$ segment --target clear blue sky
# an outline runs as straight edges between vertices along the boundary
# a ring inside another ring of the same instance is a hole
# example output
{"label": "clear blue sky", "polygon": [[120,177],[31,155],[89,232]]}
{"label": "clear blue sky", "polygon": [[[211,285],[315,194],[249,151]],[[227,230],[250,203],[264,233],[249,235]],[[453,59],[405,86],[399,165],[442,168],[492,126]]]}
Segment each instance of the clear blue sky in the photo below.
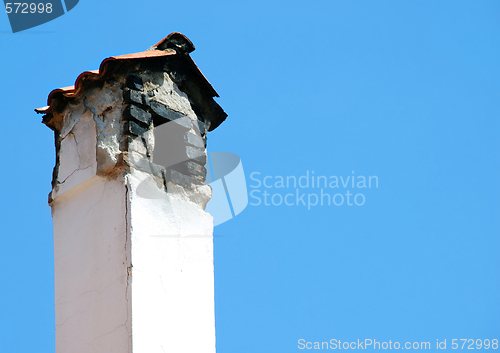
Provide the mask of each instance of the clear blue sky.
{"label": "clear blue sky", "polygon": [[[451,338],[500,339],[499,141],[500,125],[500,1],[217,1],[108,1],[82,0],[72,11],[56,20],[24,32],[12,35],[6,14],[0,14],[2,145],[3,166],[0,175],[0,269],[0,352],[54,353],[54,303],[52,222],[47,200],[55,157],[52,133],[32,110],[44,105],[51,89],[72,84],[80,72],[97,68],[104,57],[143,51],[172,31],[184,32],[198,49],[191,55],[222,97],[217,100],[230,116],[209,138],[209,150],[240,154],[249,186],[258,184],[249,175],[258,171],[262,177],[315,175],[334,176],[378,176],[378,188],[350,189],[351,193],[363,193],[366,199],[364,206],[257,206],[249,205],[239,216],[215,228],[216,327],[218,352],[300,352],[297,340],[315,341],[371,339],[403,342],[447,340],[451,350]],[[297,190],[259,187],[254,189],[284,196]],[[320,188],[299,189],[300,193],[320,193]],[[323,190],[330,193],[346,193],[345,188]]]}

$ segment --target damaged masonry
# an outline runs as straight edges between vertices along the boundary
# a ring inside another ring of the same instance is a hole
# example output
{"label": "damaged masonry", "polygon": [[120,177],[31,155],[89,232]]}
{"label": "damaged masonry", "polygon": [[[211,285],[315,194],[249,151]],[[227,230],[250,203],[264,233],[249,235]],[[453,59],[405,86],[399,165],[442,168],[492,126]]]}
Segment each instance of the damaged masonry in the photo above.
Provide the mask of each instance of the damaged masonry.
{"label": "damaged masonry", "polygon": [[211,197],[211,187],[205,184],[207,132],[217,128],[227,116],[213,98],[219,96],[189,56],[195,46],[181,33],[172,33],[144,52],[107,58],[101,64],[99,70],[81,73],[73,86],[54,90],[49,94],[47,107],[36,109],[38,113],[45,114],[42,122],[55,132],[56,160],[49,202],[52,208],[54,233],[56,324],[56,353],[89,352],[89,347],[96,352],[189,352],[194,351],[215,352],[212,217],[203,210]]}

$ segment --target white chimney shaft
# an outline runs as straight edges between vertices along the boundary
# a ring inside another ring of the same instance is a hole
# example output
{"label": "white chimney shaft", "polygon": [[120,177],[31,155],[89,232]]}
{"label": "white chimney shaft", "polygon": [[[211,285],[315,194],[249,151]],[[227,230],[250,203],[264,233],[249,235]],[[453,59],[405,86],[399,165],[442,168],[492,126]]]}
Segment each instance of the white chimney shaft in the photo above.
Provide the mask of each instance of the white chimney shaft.
{"label": "white chimney shaft", "polygon": [[215,352],[213,245],[213,218],[203,210],[211,196],[211,188],[205,184],[206,130],[216,128],[225,118],[225,114],[213,100],[214,92],[189,57],[190,45],[188,38],[174,32],[149,51],[105,60],[98,71],[81,74],[74,87],[53,91],[49,97],[49,106],[36,111],[46,114],[43,121],[55,131],[57,158],[50,201],[53,216],[55,259],[56,353],[119,352]]}

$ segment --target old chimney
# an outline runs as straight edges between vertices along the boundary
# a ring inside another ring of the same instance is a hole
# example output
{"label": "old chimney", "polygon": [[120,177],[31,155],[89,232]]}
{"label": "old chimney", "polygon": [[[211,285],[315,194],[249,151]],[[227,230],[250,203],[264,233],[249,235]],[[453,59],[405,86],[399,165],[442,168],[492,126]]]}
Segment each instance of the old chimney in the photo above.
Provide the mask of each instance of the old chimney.
{"label": "old chimney", "polygon": [[56,353],[121,352],[135,353],[192,352],[215,352],[213,241],[213,222],[205,207],[211,196],[211,188],[206,183],[206,134],[224,121],[226,115],[213,98],[218,95],[189,56],[195,46],[181,33],[172,33],[144,52],[107,58],[101,64],[99,70],[81,73],[73,86],[54,90],[49,94],[47,107],[35,110],[44,115],[43,122],[55,132],[56,162],[49,202],[52,208],[54,234]]}

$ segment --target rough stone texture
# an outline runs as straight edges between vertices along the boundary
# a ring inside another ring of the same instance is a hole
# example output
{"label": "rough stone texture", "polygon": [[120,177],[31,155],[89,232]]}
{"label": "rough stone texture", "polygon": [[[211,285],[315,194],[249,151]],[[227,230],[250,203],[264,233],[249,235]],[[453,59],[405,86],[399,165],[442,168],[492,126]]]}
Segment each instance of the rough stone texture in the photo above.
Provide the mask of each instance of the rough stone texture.
{"label": "rough stone texture", "polygon": [[135,75],[129,75],[126,80],[126,87],[132,89],[141,91],[144,87],[143,86],[143,82],[141,78]]}
{"label": "rough stone texture", "polygon": [[111,83],[105,83],[102,88],[95,88],[88,91],[82,99],[86,108],[93,113],[97,128],[97,149],[96,153],[97,163],[97,174],[102,176],[119,172],[117,162],[121,153],[120,144],[123,126],[121,122],[124,107],[123,94],[121,87],[123,81],[119,80]]}
{"label": "rough stone texture", "polygon": [[192,121],[188,117],[183,114],[168,108],[164,104],[157,102],[151,102],[151,110],[156,116],[154,120],[158,122],[154,125],[159,125],[166,122],[174,122],[179,125],[179,127],[183,128],[187,130],[190,130],[192,126]]}
{"label": "rough stone texture", "polygon": [[184,135],[185,139],[185,142],[199,148],[204,149],[205,147],[204,141],[202,137],[199,135],[192,133],[188,133]]}
{"label": "rough stone texture", "polygon": [[133,151],[128,151],[130,152],[124,155],[124,163],[131,168],[139,170],[150,174],[153,176],[164,179],[166,174],[166,170],[163,166],[155,164],[146,159],[143,155]]}
{"label": "rough stone texture", "polygon": [[197,116],[192,107],[186,94],[180,90],[170,77],[166,72],[162,74],[148,73],[144,73],[140,75],[144,83],[144,87],[146,91],[153,91],[154,96],[150,98],[151,103],[154,102],[158,102],[163,104],[172,110],[182,114],[188,117],[192,120],[197,120]]}
{"label": "rough stone texture", "polygon": [[149,106],[149,97],[140,91],[131,89],[128,89],[128,88],[124,90],[124,99],[125,103],[129,104],[133,104],[146,107]]}
{"label": "rough stone texture", "polygon": [[128,120],[129,121],[134,121],[148,128],[152,121],[152,117],[150,113],[139,107],[131,104],[132,105],[130,105],[126,107],[123,115],[124,119]]}
{"label": "rough stone texture", "polygon": [[[206,180],[206,139],[207,123],[199,121],[185,94],[181,92],[166,73],[138,73],[133,75],[123,76],[113,83],[106,83],[102,86],[91,89],[78,101],[67,107],[63,114],[58,143],[58,158],[59,162],[56,166],[54,196],[59,195],[73,186],[96,175],[103,176],[112,176],[133,168],[150,173],[158,178],[162,178],[166,189],[184,199],[195,203],[203,209],[211,196],[210,188],[204,188],[197,185]],[[160,135],[158,152],[153,162],[155,146],[154,117],[164,119],[157,129],[167,128],[168,134]],[[81,149],[87,151],[85,159],[72,159],[74,154]],[[75,133],[85,128],[87,135],[96,137],[82,138]],[[172,178],[166,171],[171,169],[177,177]],[[177,183],[181,188],[172,186]],[[123,89],[124,83],[128,88]]]}
{"label": "rough stone texture", "polygon": [[186,146],[186,153],[187,157],[191,160],[193,160],[201,164],[201,165],[205,165],[207,160],[207,155],[205,150],[201,150],[190,146]]}
{"label": "rough stone texture", "polygon": [[135,136],[141,136],[145,134],[149,129],[149,127],[147,126],[142,126],[137,123],[134,121],[126,121],[124,125],[124,133],[128,135]]}
{"label": "rough stone texture", "polygon": [[197,133],[204,137],[205,135],[206,137],[207,129],[206,124],[203,122],[199,120],[196,120],[193,125],[194,128]]}
{"label": "rough stone texture", "polygon": [[129,151],[133,151],[139,153],[144,157],[142,158],[147,158],[149,154],[148,148],[146,147],[145,142],[143,138],[137,138],[130,136],[124,136],[122,139],[121,145],[121,149],[125,151],[127,150]]}
{"label": "rough stone texture", "polygon": [[177,199],[185,201],[189,201],[201,206],[204,210],[208,202],[212,196],[212,190],[210,186],[202,183],[194,183],[190,185],[190,189],[177,184],[171,181],[167,181],[166,186],[167,192]]}
{"label": "rough stone texture", "polygon": [[191,189],[194,185],[201,185],[202,183],[198,180],[195,179],[189,176],[183,174],[175,170],[169,170],[169,177],[167,181],[167,182],[171,182],[187,189]]}
{"label": "rough stone texture", "polygon": [[184,165],[186,166],[187,172],[187,173],[192,175],[193,177],[198,179],[202,181],[205,181],[207,172],[206,168],[197,163],[191,161],[187,161]]}

